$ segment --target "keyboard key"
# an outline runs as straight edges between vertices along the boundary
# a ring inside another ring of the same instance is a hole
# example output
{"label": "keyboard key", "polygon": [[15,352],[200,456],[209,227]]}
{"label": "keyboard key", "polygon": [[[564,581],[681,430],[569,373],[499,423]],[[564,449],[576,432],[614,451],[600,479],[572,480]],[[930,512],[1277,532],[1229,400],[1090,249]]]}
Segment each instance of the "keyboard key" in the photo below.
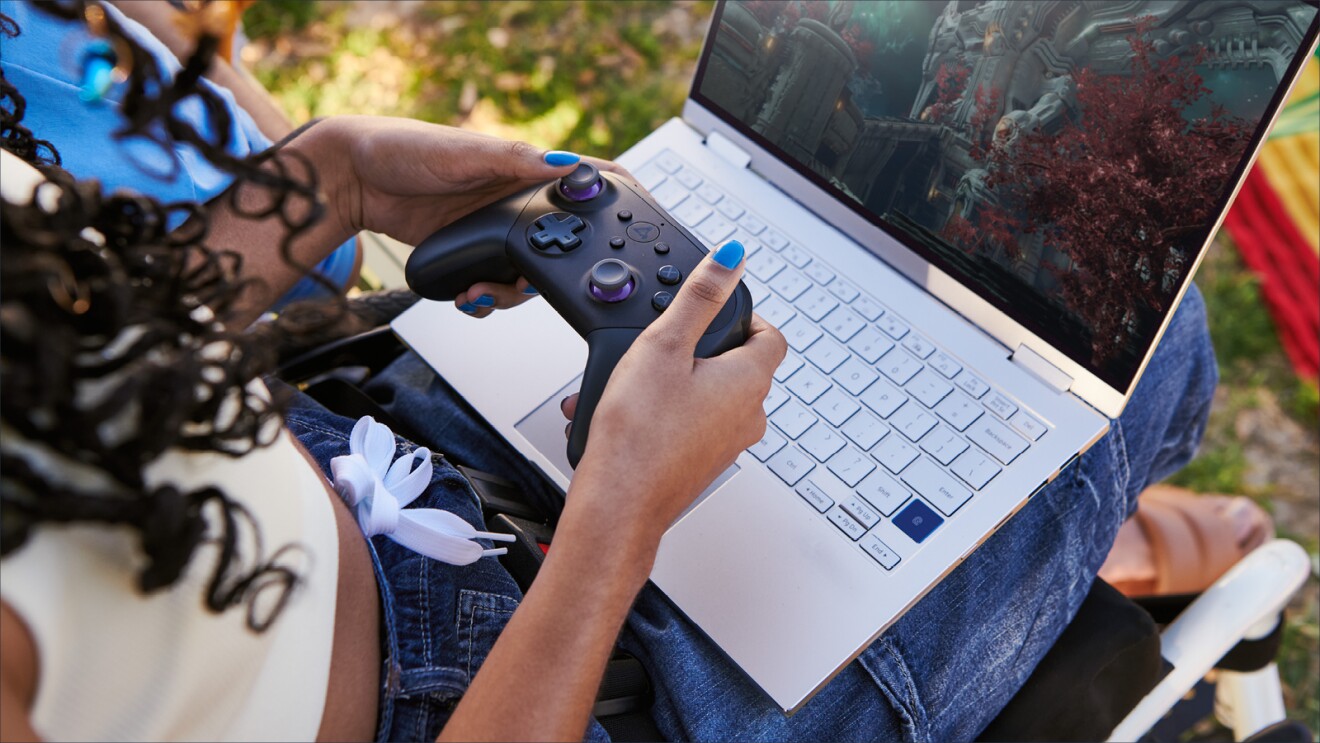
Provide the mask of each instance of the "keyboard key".
{"label": "keyboard key", "polygon": [[919,456],[916,448],[904,442],[901,436],[890,435],[886,437],[871,451],[871,455],[875,458],[891,472],[898,474]]}
{"label": "keyboard key", "polygon": [[864,501],[856,496],[852,495],[840,501],[839,505],[843,510],[868,529],[872,527],[879,521],[880,515]]}
{"label": "keyboard key", "polygon": [[833,379],[851,394],[855,396],[859,395],[879,377],[869,365],[854,357],[850,357],[833,372]]}
{"label": "keyboard key", "polygon": [[905,384],[917,374],[922,368],[921,364],[904,351],[895,347],[882,357],[877,366],[887,377],[901,385]]}
{"label": "keyboard key", "polygon": [[915,442],[919,440],[936,425],[936,419],[915,405],[906,405],[893,414],[889,421],[892,426],[910,440]]}
{"label": "keyboard key", "polygon": [[854,487],[868,474],[875,469],[874,461],[850,446],[832,457],[827,464],[829,469],[850,487]]}
{"label": "keyboard key", "polygon": [[833,426],[840,427],[854,414],[861,408],[853,399],[835,386],[829,390],[812,405],[813,410]]}
{"label": "keyboard key", "polygon": [[943,523],[943,519],[921,500],[914,500],[894,518],[893,523],[916,543],[921,543],[939,526]]}
{"label": "keyboard key", "polygon": [[786,439],[768,427],[761,440],[747,450],[760,461],[764,462],[770,457],[779,451],[786,443]]}
{"label": "keyboard key", "polygon": [[813,480],[804,480],[797,486],[796,491],[800,496],[814,507],[819,512],[824,513],[836,502],[819,487],[815,484]]}
{"label": "keyboard key", "polygon": [[988,397],[984,402],[985,406],[992,412],[1001,418],[1006,420],[1014,413],[1018,410],[1017,406],[1000,393],[996,392]]}
{"label": "keyboard key", "polygon": [[815,325],[799,314],[787,322],[780,330],[793,350],[800,352],[804,351],[823,334]]}
{"label": "keyboard key", "polygon": [[978,418],[984,413],[981,407],[960,394],[947,397],[936,406],[935,410],[936,414],[960,432],[964,431]]}
{"label": "keyboard key", "polygon": [[902,480],[916,492],[929,501],[946,516],[952,515],[971,497],[971,493],[929,460],[920,458],[904,471],[901,476]]}
{"label": "keyboard key", "polygon": [[789,304],[772,295],[756,306],[756,313],[776,328],[780,328],[796,315],[796,311]]}
{"label": "keyboard key", "polygon": [[688,192],[675,182],[671,180],[667,180],[656,188],[651,190],[656,203],[663,209],[670,212],[689,197]]}
{"label": "keyboard key", "polygon": [[822,326],[832,335],[840,341],[847,342],[865,327],[865,322],[855,313],[844,307],[837,307],[828,314],[822,321]]}
{"label": "keyboard key", "polygon": [[818,460],[822,462],[828,460],[844,447],[845,443],[842,435],[831,428],[823,425],[815,425],[806,432],[796,443]]}
{"label": "keyboard key", "polygon": [[781,255],[790,263],[800,269],[805,268],[812,260],[812,256],[799,246],[792,244],[788,244],[782,251]]}
{"label": "keyboard key", "polygon": [[719,216],[712,215],[704,221],[697,230],[697,234],[709,244],[714,245],[721,244],[734,233],[735,229],[732,223]]}
{"label": "keyboard key", "polygon": [[955,378],[955,384],[965,391],[975,399],[979,399],[989,390],[989,386],[983,381],[969,372],[963,371]]}
{"label": "keyboard key", "polygon": [[784,261],[768,250],[758,250],[746,259],[745,267],[747,272],[763,282],[768,282],[785,267]]}
{"label": "keyboard key", "polygon": [[812,282],[797,271],[785,270],[779,273],[769,284],[772,289],[789,301],[797,300],[806,290],[812,286]]}
{"label": "keyboard key", "polygon": [[727,218],[731,220],[738,220],[745,212],[744,208],[738,204],[726,198],[721,201],[717,204],[717,210]]}
{"label": "keyboard key", "polygon": [[822,338],[813,344],[805,354],[806,358],[826,373],[831,373],[850,357],[850,353],[838,344],[827,338]]}
{"label": "keyboard key", "polygon": [[955,459],[950,466],[950,471],[956,475],[973,488],[977,490],[983,489],[1002,469],[978,450],[974,448],[970,448]]}
{"label": "keyboard key", "polygon": [[793,375],[786,383],[788,389],[808,404],[812,403],[832,386],[829,380],[807,365]]}
{"label": "keyboard key", "polygon": [[701,185],[697,190],[697,195],[706,202],[713,205],[718,203],[723,197],[723,193],[709,184]]}
{"label": "keyboard key", "polygon": [[788,240],[782,235],[773,231],[770,231],[760,237],[766,245],[777,251],[783,250],[788,244]]}
{"label": "keyboard key", "polygon": [[804,360],[790,353],[785,356],[776,370],[774,374],[775,381],[782,382],[789,378],[795,372],[803,366]]}
{"label": "keyboard key", "polygon": [[738,220],[738,225],[754,236],[759,235],[766,230],[766,225],[749,212]]}
{"label": "keyboard key", "polygon": [[870,413],[862,411],[851,417],[841,428],[843,434],[863,450],[869,450],[888,433],[888,428]]}
{"label": "keyboard key", "polygon": [[668,178],[667,174],[657,163],[653,162],[647,165],[636,173],[638,181],[645,189],[652,192]]}
{"label": "keyboard key", "polygon": [[902,344],[918,358],[925,359],[931,356],[935,349],[933,345],[922,336],[915,334],[909,334],[903,339]]}
{"label": "keyboard key", "polygon": [[850,303],[859,296],[858,290],[850,284],[842,281],[832,283],[828,286],[828,290],[842,301],[846,303]]}
{"label": "keyboard key", "polygon": [[884,471],[878,469],[866,477],[857,487],[857,493],[871,504],[885,516],[889,516],[911,497],[911,492],[897,480]]}
{"label": "keyboard key", "polygon": [[942,352],[937,352],[929,361],[929,366],[937,370],[943,376],[947,379],[951,379],[962,370],[962,366],[946,354]]}
{"label": "keyboard key", "polygon": [[762,282],[749,275],[744,274],[743,280],[747,287],[752,298],[753,307],[757,307],[766,299],[772,296],[770,289]]}
{"label": "keyboard key", "polygon": [[916,376],[905,385],[905,389],[927,408],[932,408],[952,392],[953,387],[941,379],[936,373],[927,368],[923,368]]}
{"label": "keyboard key", "polygon": [[817,261],[810,264],[804,271],[812,280],[822,285],[827,285],[835,278],[835,274],[826,267],[823,263]]}
{"label": "keyboard key", "polygon": [[1018,431],[1033,441],[1037,441],[1043,436],[1046,431],[1045,423],[1025,412],[1020,410],[1010,418],[1009,423]]}
{"label": "keyboard key", "polygon": [[855,300],[851,303],[854,310],[864,316],[869,322],[876,322],[885,311],[875,302],[868,297],[863,296]]}
{"label": "keyboard key", "polygon": [[896,340],[903,338],[910,331],[907,326],[892,315],[886,314],[877,321],[877,325],[888,335]]}
{"label": "keyboard key", "polygon": [[942,465],[947,466],[960,454],[968,449],[969,445],[946,428],[940,426],[930,431],[919,443],[920,448],[927,452]]}
{"label": "keyboard key", "polygon": [[680,206],[670,212],[673,216],[689,228],[694,228],[713,213],[711,209],[695,199],[687,199]]}
{"label": "keyboard key", "polygon": [[847,535],[851,539],[855,541],[859,539],[865,534],[866,530],[863,526],[850,516],[845,513],[840,507],[834,506],[827,514],[827,519]]}
{"label": "keyboard key", "polygon": [[969,438],[1001,463],[1009,464],[1029,447],[1029,443],[989,416],[983,416],[967,430],[967,434]]}
{"label": "keyboard key", "polygon": [[815,464],[808,455],[793,446],[788,446],[771,457],[767,464],[769,468],[789,486],[795,485],[814,468]]}
{"label": "keyboard key", "polygon": [[773,424],[790,439],[797,439],[816,422],[815,416],[806,408],[795,401],[790,400],[778,409],[773,415],[769,416],[769,421]]}
{"label": "keyboard key", "polygon": [[795,303],[798,309],[815,322],[819,322],[832,310],[837,306],[838,302],[821,288],[813,286]]}
{"label": "keyboard key", "polygon": [[863,550],[887,570],[892,570],[900,561],[900,555],[873,534],[868,534],[858,543]]}
{"label": "keyboard key", "polygon": [[686,167],[673,174],[677,181],[690,191],[700,186],[703,180],[701,176],[689,168]]}
{"label": "keyboard key", "polygon": [[864,391],[860,397],[863,403],[883,418],[888,418],[900,407],[906,402],[907,398],[903,393],[883,380],[878,380]]}
{"label": "keyboard key", "polygon": [[849,347],[869,364],[875,364],[885,354],[894,347],[893,343],[886,338],[878,331],[872,328],[865,328],[855,336],[849,343]]}
{"label": "keyboard key", "polygon": [[655,162],[668,173],[673,174],[677,172],[682,166],[681,160],[674,154],[671,151],[665,150],[657,157]]}
{"label": "keyboard key", "polygon": [[790,395],[778,386],[772,386],[763,403],[763,408],[766,415],[769,416],[789,399]]}

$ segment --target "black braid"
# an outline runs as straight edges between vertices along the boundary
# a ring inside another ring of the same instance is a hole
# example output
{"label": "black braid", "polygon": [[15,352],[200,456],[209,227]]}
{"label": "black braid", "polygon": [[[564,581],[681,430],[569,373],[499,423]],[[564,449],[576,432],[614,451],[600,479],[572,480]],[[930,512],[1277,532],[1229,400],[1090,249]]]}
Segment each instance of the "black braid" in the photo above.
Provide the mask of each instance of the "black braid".
{"label": "black braid", "polygon": [[[239,279],[240,255],[206,246],[207,215],[194,203],[167,204],[123,192],[104,197],[96,181],[78,181],[61,169],[56,149],[23,126],[24,98],[0,73],[0,146],[40,169],[48,178],[28,205],[2,203],[3,270],[0,274],[0,415],[5,443],[0,460],[0,555],[12,554],[42,524],[93,523],[128,527],[137,533],[146,564],[137,580],[146,593],[174,585],[202,543],[214,542],[218,552],[204,601],[214,613],[246,602],[248,627],[261,632],[280,614],[299,575],[283,561],[300,548],[288,544],[264,558],[258,525],[244,507],[214,486],[184,492],[171,483],[147,486],[143,469],[172,448],[239,456],[273,441],[281,426],[282,399],[251,393],[248,384],[274,368],[276,350],[260,332],[235,332],[224,324],[248,286]],[[216,48],[217,38],[205,33],[173,82],[165,79],[153,59],[106,13],[103,32],[130,67],[121,109],[126,120],[116,139],[146,139],[169,151],[185,142],[235,178],[235,186],[257,186],[270,195],[268,206],[243,216],[255,219],[278,218],[287,229],[280,250],[291,265],[291,242],[324,214],[312,164],[285,151],[250,159],[235,158],[227,150],[231,119],[223,100],[198,83]],[[216,137],[209,139],[173,113],[178,102],[192,98],[201,102]],[[40,4],[41,9],[64,18],[85,19],[90,4],[78,1]],[[12,37],[19,31],[12,20],[0,14],[0,31]],[[339,320],[343,299],[333,301],[326,324]],[[257,597],[272,589],[276,597],[258,609]],[[242,555],[245,544],[254,545],[255,555]]]}

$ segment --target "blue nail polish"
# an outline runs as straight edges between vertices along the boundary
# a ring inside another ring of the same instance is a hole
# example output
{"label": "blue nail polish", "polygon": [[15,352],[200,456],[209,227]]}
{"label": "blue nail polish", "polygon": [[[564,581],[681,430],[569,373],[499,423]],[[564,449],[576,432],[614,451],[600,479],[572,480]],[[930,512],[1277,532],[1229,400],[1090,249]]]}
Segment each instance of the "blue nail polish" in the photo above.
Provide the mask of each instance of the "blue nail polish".
{"label": "blue nail polish", "polygon": [[83,57],[83,76],[79,93],[80,99],[88,103],[96,103],[102,101],[113,84],[116,56],[110,44],[103,40],[97,40],[91,43]]}
{"label": "blue nail polish", "polygon": [[715,262],[728,269],[733,269],[737,267],[744,257],[745,250],[743,245],[738,240],[730,240],[715,251],[712,257]]}
{"label": "blue nail polish", "polygon": [[540,294],[535,287],[529,285],[523,289],[522,293],[529,295],[535,295]]}
{"label": "blue nail polish", "polygon": [[495,302],[494,298],[490,295],[482,295],[471,304],[473,304],[478,307],[490,307],[494,306]]}
{"label": "blue nail polish", "polygon": [[559,167],[577,164],[582,159],[579,155],[570,152],[554,150],[546,153],[543,158],[545,163],[552,166]]}
{"label": "blue nail polish", "polygon": [[469,303],[464,304],[459,306],[459,310],[465,313],[470,315],[476,313],[476,308],[473,304]]}

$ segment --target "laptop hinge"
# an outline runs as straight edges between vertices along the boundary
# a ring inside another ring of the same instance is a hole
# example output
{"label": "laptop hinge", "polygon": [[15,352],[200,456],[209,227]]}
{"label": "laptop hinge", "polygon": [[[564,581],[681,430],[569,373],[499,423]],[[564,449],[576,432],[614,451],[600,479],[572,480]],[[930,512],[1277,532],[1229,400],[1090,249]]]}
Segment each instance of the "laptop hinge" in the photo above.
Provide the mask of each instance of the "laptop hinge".
{"label": "laptop hinge", "polygon": [[751,155],[719,132],[713,131],[706,136],[705,144],[715,153],[738,168],[747,168],[751,161]]}
{"label": "laptop hinge", "polygon": [[1074,383],[1074,379],[1024,344],[1020,344],[1017,350],[1010,358],[1012,362],[1025,369],[1057,392],[1067,392]]}

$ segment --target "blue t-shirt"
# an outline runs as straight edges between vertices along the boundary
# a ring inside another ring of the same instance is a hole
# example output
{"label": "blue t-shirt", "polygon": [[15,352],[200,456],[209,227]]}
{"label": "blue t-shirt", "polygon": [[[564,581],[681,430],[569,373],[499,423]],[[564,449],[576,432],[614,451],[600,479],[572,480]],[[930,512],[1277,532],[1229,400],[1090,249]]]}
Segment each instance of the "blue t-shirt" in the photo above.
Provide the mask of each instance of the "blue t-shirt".
{"label": "blue t-shirt", "polygon": [[[14,20],[20,30],[17,38],[0,37],[0,68],[26,101],[25,125],[40,139],[49,140],[61,156],[62,166],[76,177],[98,179],[107,193],[126,188],[164,202],[181,201],[205,202],[224,192],[234,178],[208,162],[194,147],[178,143],[168,150],[142,137],[116,138],[112,135],[124,124],[119,107],[126,85],[118,82],[109,90],[103,102],[86,103],[80,97],[83,56],[94,40],[82,23],[58,19],[24,2],[0,0],[0,12]],[[225,150],[242,158],[266,150],[271,144],[226,88],[202,80],[202,84],[226,103],[231,119]],[[153,57],[165,77],[171,77],[182,68],[177,58],[150,32],[109,4],[100,6],[120,23],[128,34]],[[356,255],[356,241],[350,240],[328,257],[316,268],[338,287],[348,280]],[[194,96],[176,105],[175,114],[217,145],[222,143],[224,133],[213,131],[200,101]],[[304,278],[278,304],[325,292],[318,283]]]}

